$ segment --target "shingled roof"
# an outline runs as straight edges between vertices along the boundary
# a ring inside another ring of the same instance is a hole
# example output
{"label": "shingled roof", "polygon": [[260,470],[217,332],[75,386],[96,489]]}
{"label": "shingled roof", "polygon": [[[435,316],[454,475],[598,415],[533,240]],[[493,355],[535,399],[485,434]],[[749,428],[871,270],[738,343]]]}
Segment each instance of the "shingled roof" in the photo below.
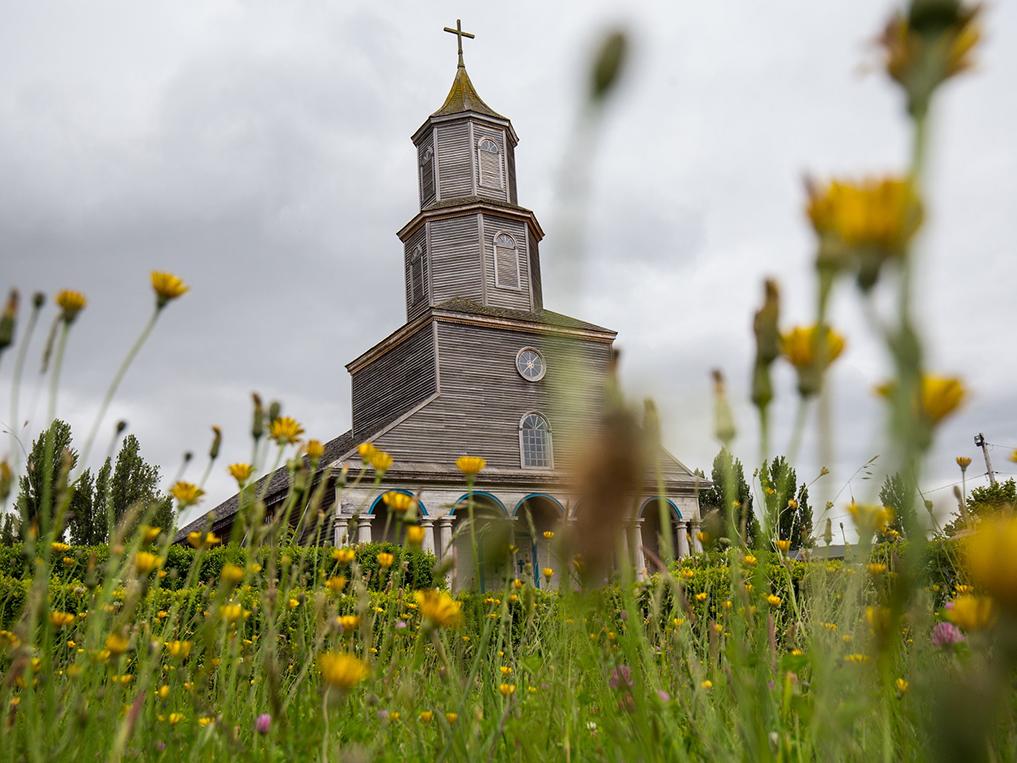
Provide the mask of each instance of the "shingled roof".
{"label": "shingled roof", "polygon": [[465,298],[457,298],[437,304],[433,309],[526,321],[564,328],[603,332],[615,334],[613,330],[548,310],[527,311],[496,307],[486,306]]}
{"label": "shingled roof", "polygon": [[500,119],[507,119],[488,106],[479,96],[464,66],[460,65],[457,70],[452,86],[445,101],[441,107],[433,113],[432,117],[445,116],[467,112],[472,112],[482,114]]}
{"label": "shingled roof", "polygon": [[[225,520],[236,514],[239,507],[239,492],[179,530],[176,536],[177,542],[183,538],[191,531],[205,529],[211,517],[212,526],[217,527]],[[289,469],[284,466],[260,478],[253,487],[254,494],[263,495],[265,503],[270,505],[274,500],[288,491],[290,484]],[[318,475],[326,467],[354,448],[356,443],[350,430],[326,443],[324,454],[319,462]]]}

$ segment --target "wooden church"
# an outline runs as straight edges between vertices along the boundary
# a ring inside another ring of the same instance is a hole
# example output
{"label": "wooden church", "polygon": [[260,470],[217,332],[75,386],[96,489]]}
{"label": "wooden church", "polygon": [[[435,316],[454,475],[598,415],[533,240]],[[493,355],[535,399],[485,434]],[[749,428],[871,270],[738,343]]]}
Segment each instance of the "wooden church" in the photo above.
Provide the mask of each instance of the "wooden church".
{"label": "wooden church", "polygon": [[[540,242],[545,234],[534,212],[518,204],[515,152],[519,140],[511,121],[481,100],[463,63],[461,24],[456,25],[459,64],[445,102],[414,131],[419,209],[397,234],[403,245],[406,322],[345,366],[352,377],[352,429],[327,444],[323,472],[346,463],[352,474],[361,468],[357,447],[368,441],[395,459],[379,488],[372,484],[336,491],[331,532],[336,544],[392,539],[397,523],[389,523],[382,493],[392,489],[417,496],[427,550],[456,557],[455,587],[475,586],[469,538],[459,532],[466,497],[464,479],[455,462],[463,454],[483,456],[487,463],[473,492],[476,522],[512,523],[520,574],[533,575],[536,585],[554,585],[562,566],[542,536],[582,511],[571,491],[568,465],[579,441],[597,426],[616,331],[545,309],[541,279]],[[707,484],[665,451],[658,460],[672,522],[667,531],[679,556],[698,549],[698,490]],[[627,524],[627,544],[639,570],[645,566],[643,547],[656,551],[659,537],[659,479],[648,479],[639,519]],[[227,533],[237,509],[236,496],[212,510],[213,530]],[[282,469],[271,477],[265,500],[271,508],[288,490],[288,475]],[[207,515],[183,531],[207,526]],[[550,580],[544,579],[544,569],[555,570]]]}

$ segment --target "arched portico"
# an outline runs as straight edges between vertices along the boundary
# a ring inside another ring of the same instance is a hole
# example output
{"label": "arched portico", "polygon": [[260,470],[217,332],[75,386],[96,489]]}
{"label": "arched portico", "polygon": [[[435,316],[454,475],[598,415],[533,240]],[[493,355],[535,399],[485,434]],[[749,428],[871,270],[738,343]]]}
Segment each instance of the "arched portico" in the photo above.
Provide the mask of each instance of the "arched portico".
{"label": "arched portico", "polygon": [[400,543],[403,539],[403,529],[401,525],[401,518],[397,512],[392,511],[384,500],[384,496],[386,492],[400,493],[416,500],[417,504],[417,511],[420,516],[428,516],[426,507],[416,494],[404,489],[396,489],[389,491],[384,491],[373,500],[367,512],[367,516],[371,517],[371,541],[376,542],[387,542]]}
{"label": "arched portico", "polygon": [[[651,560],[654,557],[663,560],[665,544],[665,539],[669,540],[671,554],[676,558],[688,555],[687,523],[676,503],[670,498],[652,497],[641,503],[639,515],[641,520],[640,537],[647,565],[654,572]],[[662,503],[666,513],[666,528],[662,521]]]}
{"label": "arched portico", "polygon": [[474,588],[482,592],[489,589],[500,589],[511,575],[509,549],[512,542],[511,518],[504,504],[494,495],[485,491],[475,491],[463,495],[452,507],[449,513],[453,518],[454,588],[458,590]]}
{"label": "arched portico", "polygon": [[545,533],[557,533],[566,519],[566,507],[556,498],[546,493],[530,493],[518,502],[513,511],[516,520],[514,524],[515,544],[518,550],[515,556],[515,575],[521,579],[530,579],[538,589],[549,584],[543,570],[548,569],[554,570],[549,583],[551,587],[557,587],[560,576],[565,572],[556,553],[556,547],[550,538],[545,537]]}

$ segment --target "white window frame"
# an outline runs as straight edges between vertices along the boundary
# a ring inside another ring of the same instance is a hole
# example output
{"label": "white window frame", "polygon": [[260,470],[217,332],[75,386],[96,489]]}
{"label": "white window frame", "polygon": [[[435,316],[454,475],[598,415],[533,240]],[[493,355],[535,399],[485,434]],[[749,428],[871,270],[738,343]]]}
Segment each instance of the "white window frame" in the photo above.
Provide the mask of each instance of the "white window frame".
{"label": "white window frame", "polygon": [[[416,271],[418,264],[423,262],[425,255],[425,250],[422,244],[418,244],[411,255],[409,271],[410,275],[410,295],[411,305],[415,305],[421,301],[426,301],[428,297],[426,280],[424,277],[424,267],[421,263],[419,276]],[[416,295],[416,291],[415,287],[419,279],[421,288],[419,299]]]}
{"label": "white window frame", "polygon": [[[530,410],[521,417],[518,428],[519,432],[520,460],[521,469],[554,470],[553,434],[550,420],[540,412],[535,410]],[[524,431],[540,431],[545,432],[546,436],[547,465],[535,466],[527,464],[526,459],[526,450],[524,442]],[[524,424],[530,416],[539,417],[546,425],[546,429],[524,430]]]}
{"label": "white window frame", "polygon": [[[437,197],[437,180],[435,170],[435,156],[433,146],[428,146],[421,155],[418,174],[419,178],[420,194],[421,203],[423,204],[427,198]],[[429,157],[431,164],[431,170],[432,186],[433,192],[430,197],[425,196],[424,189],[424,169]]]}
{"label": "white window frame", "polygon": [[[477,160],[477,173],[478,185],[482,188],[498,191],[505,191],[504,174],[504,152],[495,139],[489,136],[483,136],[477,142],[476,148]],[[491,152],[485,152],[480,148],[485,142],[489,142],[494,145],[496,149],[498,172],[498,180],[497,185],[492,185],[484,182],[484,177],[481,167],[481,154]]]}
{"label": "white window frame", "polygon": [[[519,245],[515,236],[508,232],[497,229],[492,239],[492,250],[495,282],[495,286],[498,288],[522,292],[523,288],[521,272]],[[514,254],[516,274],[516,285],[510,285],[502,284],[499,278],[498,255],[498,239],[502,236],[506,236],[513,242],[513,246],[511,250]]]}

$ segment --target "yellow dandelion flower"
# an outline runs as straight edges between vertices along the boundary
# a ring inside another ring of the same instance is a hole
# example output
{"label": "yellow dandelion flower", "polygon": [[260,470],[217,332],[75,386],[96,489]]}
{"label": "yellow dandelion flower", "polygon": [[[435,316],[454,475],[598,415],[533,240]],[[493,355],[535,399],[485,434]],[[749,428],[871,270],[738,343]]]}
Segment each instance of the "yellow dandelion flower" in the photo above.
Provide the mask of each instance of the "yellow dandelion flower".
{"label": "yellow dandelion flower", "polygon": [[319,668],[323,679],[329,687],[339,689],[344,691],[352,689],[366,678],[369,672],[367,664],[354,655],[341,652],[327,652],[320,655],[318,659]]}
{"label": "yellow dandelion flower", "polygon": [[56,304],[61,308],[61,319],[68,324],[72,323],[87,304],[87,299],[83,293],[76,291],[64,289],[59,292],[55,299]]}
{"label": "yellow dandelion flower", "polygon": [[[967,397],[967,390],[960,378],[923,373],[920,380],[917,407],[918,412],[931,426],[935,426],[958,409]],[[876,393],[887,399],[892,399],[896,389],[895,383],[891,381],[877,386]]]}
{"label": "yellow dandelion flower", "polygon": [[796,326],[789,331],[780,335],[780,348],[783,355],[796,370],[798,378],[798,390],[801,395],[808,396],[815,394],[819,391],[823,372],[841,355],[845,346],[845,339],[839,333],[824,325],[812,325],[810,326]]}
{"label": "yellow dandelion flower", "polygon": [[254,472],[254,467],[250,464],[241,462],[232,464],[228,466],[228,472],[236,481],[241,487],[251,477]]}
{"label": "yellow dandelion flower", "polygon": [[340,629],[347,633],[356,630],[360,622],[360,616],[353,614],[349,615],[337,616],[336,622]]}
{"label": "yellow dandelion flower", "polygon": [[515,693],[516,688],[515,684],[507,683],[500,683],[498,689],[502,696],[506,697],[510,696]]}
{"label": "yellow dandelion flower", "polygon": [[432,590],[416,591],[414,597],[425,624],[430,628],[443,627],[450,628],[459,626],[462,622],[461,603],[455,600],[447,592],[430,589]]}
{"label": "yellow dandelion flower", "polygon": [[547,530],[543,532],[543,537],[547,540],[551,540],[553,539],[555,535],[554,531],[550,530]]}
{"label": "yellow dandelion flower", "polygon": [[239,620],[243,615],[243,607],[238,603],[233,602],[221,605],[219,609],[219,612],[224,621],[228,623],[233,623]]}
{"label": "yellow dandelion flower", "polygon": [[694,597],[697,602],[705,602],[709,595],[705,592],[697,592]]}
{"label": "yellow dandelion flower", "polygon": [[957,464],[962,470],[966,470],[972,462],[972,458],[965,456],[957,456],[955,460]]}
{"label": "yellow dandelion flower", "polygon": [[358,445],[358,453],[362,461],[366,463],[370,461],[370,459],[377,450],[376,446],[372,443],[366,442]]}
{"label": "yellow dandelion flower", "polygon": [[105,640],[105,649],[112,655],[116,656],[125,653],[129,647],[129,639],[119,633],[110,633]]}
{"label": "yellow dandelion flower", "polygon": [[320,460],[324,454],[324,445],[319,439],[308,439],[304,445],[304,453],[313,461]]}
{"label": "yellow dandelion flower", "polygon": [[165,700],[169,696],[170,692],[170,687],[164,684],[157,689],[157,694],[160,699]]}
{"label": "yellow dandelion flower", "polygon": [[522,589],[525,586],[522,580],[518,578],[514,578],[512,581],[512,585],[513,589],[518,590]]}
{"label": "yellow dandelion flower", "polygon": [[420,712],[418,716],[418,720],[423,723],[430,723],[433,718],[433,712],[429,710],[425,710]]}
{"label": "yellow dandelion flower", "polygon": [[445,715],[447,722],[451,725],[456,723],[458,719],[458,713],[449,711]]}
{"label": "yellow dandelion flower", "polygon": [[462,473],[468,477],[473,477],[480,473],[486,466],[486,461],[484,458],[477,456],[463,455],[456,459],[456,466]]}
{"label": "yellow dandelion flower", "polygon": [[777,549],[781,552],[786,554],[790,549],[791,544],[790,540],[784,539],[778,539],[775,543]]}
{"label": "yellow dandelion flower", "polygon": [[221,575],[222,580],[228,584],[235,585],[243,581],[245,576],[245,572],[243,568],[237,565],[231,563],[223,564]]}
{"label": "yellow dandelion flower", "polygon": [[170,492],[173,497],[177,500],[181,509],[196,504],[204,494],[204,490],[193,483],[182,481],[178,481],[171,487]]}
{"label": "yellow dandelion flower", "polygon": [[782,598],[774,594],[770,594],[766,596],[766,600],[771,607],[775,608],[779,608],[783,603]]}
{"label": "yellow dandelion flower", "polygon": [[542,572],[544,577],[549,580],[553,577],[554,573],[554,569],[550,567],[543,567]]}
{"label": "yellow dandelion flower", "polygon": [[885,506],[868,504],[859,504],[853,501],[848,505],[848,511],[860,535],[868,540],[875,533],[885,531],[894,517],[893,509]]}
{"label": "yellow dandelion flower", "polygon": [[370,456],[368,460],[370,467],[374,469],[379,476],[384,474],[390,469],[394,462],[393,457],[386,452],[376,449]]}
{"label": "yellow dandelion flower", "polygon": [[335,594],[341,593],[344,589],[347,583],[347,580],[345,576],[332,576],[326,580],[325,587],[331,592]]}
{"label": "yellow dandelion flower", "polygon": [[137,574],[144,576],[161,566],[162,560],[156,555],[152,553],[144,551],[140,551],[135,554],[134,561],[134,566]]}
{"label": "yellow dandelion flower", "polygon": [[50,611],[49,618],[52,625],[57,628],[62,628],[72,624],[75,620],[75,615],[71,613],[56,611]]}
{"label": "yellow dandelion flower", "polygon": [[886,177],[865,179],[861,181],[833,180],[825,186],[810,184],[807,213],[820,239],[856,250],[875,250],[883,258],[902,255],[923,221],[923,210],[917,189],[911,181],[905,178]]}
{"label": "yellow dandelion flower", "polygon": [[52,542],[51,547],[52,551],[56,553],[64,553],[70,550],[72,548],[69,545],[61,542]]}
{"label": "yellow dandelion flower", "polygon": [[962,543],[964,562],[973,583],[990,594],[1009,610],[1017,610],[1017,515],[1001,513],[981,520],[973,533],[965,537]]}
{"label": "yellow dandelion flower", "polygon": [[406,540],[408,544],[413,547],[420,547],[425,539],[426,531],[424,527],[417,525],[412,525],[407,527],[406,532]]}
{"label": "yellow dandelion flower", "polygon": [[748,554],[743,557],[743,563],[747,566],[755,566],[757,563],[757,559],[753,554]]}
{"label": "yellow dandelion flower", "polygon": [[332,553],[333,558],[341,564],[348,564],[354,561],[356,554],[355,549],[348,547],[336,548]]}
{"label": "yellow dandelion flower", "polygon": [[895,681],[895,686],[899,694],[903,695],[908,691],[909,687],[909,682],[902,677],[898,677]]}
{"label": "yellow dandelion flower", "polygon": [[962,629],[971,632],[985,629],[995,623],[996,613],[993,600],[986,596],[963,595],[955,598],[948,606],[946,613],[947,619]]}
{"label": "yellow dandelion flower", "polygon": [[189,288],[179,277],[167,272],[152,271],[151,276],[151,284],[157,298],[157,307],[160,309],[165,306],[168,302],[178,298],[187,292]]}
{"label": "yellow dandelion flower", "polygon": [[277,444],[282,445],[291,444],[295,443],[304,432],[302,425],[293,418],[288,416],[280,416],[272,421],[270,427],[270,436]]}
{"label": "yellow dandelion flower", "polygon": [[886,572],[888,568],[885,563],[877,562],[873,562],[866,565],[869,573],[875,576],[880,575]]}
{"label": "yellow dandelion flower", "polygon": [[713,688],[713,682],[707,678],[706,680],[702,681],[701,686],[703,689],[708,690]]}
{"label": "yellow dandelion flower", "polygon": [[168,654],[174,658],[185,658],[189,656],[192,648],[192,642],[187,640],[174,640],[165,642],[165,647]]}
{"label": "yellow dandelion flower", "polygon": [[411,510],[415,510],[417,506],[417,502],[414,497],[405,493],[397,491],[387,491],[382,496],[382,500],[391,511],[401,514]]}
{"label": "yellow dandelion flower", "polygon": [[213,546],[221,543],[221,539],[210,531],[204,534],[197,531],[192,531],[187,534],[186,539],[189,545],[195,548],[200,548],[204,546]]}
{"label": "yellow dandelion flower", "polygon": [[290,610],[296,609],[300,604],[300,599],[290,597],[287,602],[287,605]]}
{"label": "yellow dandelion flower", "polygon": [[389,568],[393,565],[395,558],[393,554],[386,552],[379,552],[376,557],[379,567],[385,569]]}
{"label": "yellow dandelion flower", "polygon": [[179,712],[173,712],[169,714],[168,719],[169,724],[174,726],[178,724],[184,719],[184,715]]}

